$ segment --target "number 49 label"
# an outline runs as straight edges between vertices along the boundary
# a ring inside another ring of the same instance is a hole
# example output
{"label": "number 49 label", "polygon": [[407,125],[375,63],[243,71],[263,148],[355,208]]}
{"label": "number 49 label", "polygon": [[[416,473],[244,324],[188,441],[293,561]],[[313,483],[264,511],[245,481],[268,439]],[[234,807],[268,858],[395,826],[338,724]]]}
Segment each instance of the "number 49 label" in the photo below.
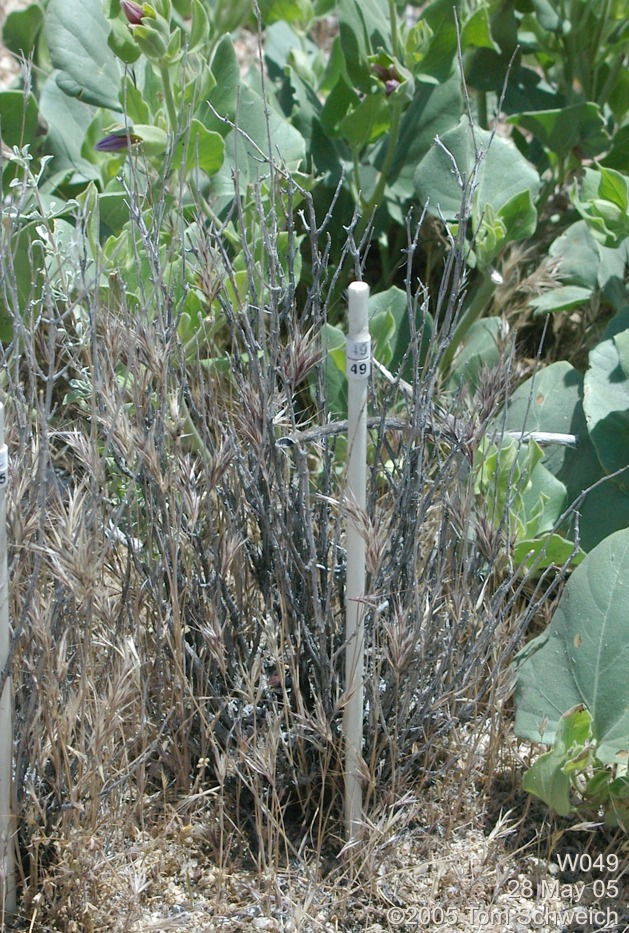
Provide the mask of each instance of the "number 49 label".
{"label": "number 49 label", "polygon": [[371,339],[356,341],[348,340],[346,344],[346,372],[348,379],[366,378],[370,375],[371,349]]}
{"label": "number 49 label", "polygon": [[0,488],[6,486],[8,479],[8,450],[6,445],[0,446]]}

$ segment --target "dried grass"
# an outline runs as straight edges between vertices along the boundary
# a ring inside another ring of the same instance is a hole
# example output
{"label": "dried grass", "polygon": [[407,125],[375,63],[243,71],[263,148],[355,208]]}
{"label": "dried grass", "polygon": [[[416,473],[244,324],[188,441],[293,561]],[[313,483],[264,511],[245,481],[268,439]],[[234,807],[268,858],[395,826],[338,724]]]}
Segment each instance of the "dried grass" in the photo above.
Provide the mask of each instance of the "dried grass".
{"label": "dried grass", "polygon": [[[167,271],[156,264],[138,309],[120,287],[102,295],[85,267],[65,268],[65,278],[33,296],[23,314],[13,280],[10,223],[3,228],[3,298],[15,315],[16,340],[5,350],[2,373],[11,464],[9,495],[11,615],[14,622],[15,768],[22,890],[18,924],[22,929],[103,931],[257,929],[298,930],[381,929],[391,908],[455,908],[464,929],[470,903],[497,904],[504,891],[504,840],[527,822],[516,791],[517,751],[509,731],[510,659],[534,616],[561,586],[561,574],[528,585],[510,569],[502,536],[474,504],[469,465],[485,425],[508,390],[509,366],[485,380],[476,412],[460,397],[446,413],[436,366],[446,341],[434,342],[426,368],[407,399],[395,383],[373,382],[371,464],[365,527],[369,566],[364,838],[352,854],[344,850],[341,807],[345,552],[339,436],[325,433],[327,402],[318,334],[330,315],[343,269],[328,269],[324,237],[306,203],[300,216],[279,219],[308,233],[313,283],[300,293],[273,253],[272,230],[261,221],[267,256],[263,273],[248,256],[249,293],[234,307],[224,284],[234,275],[219,229],[208,224],[198,246],[206,259],[208,299],[219,298],[225,322],[218,342],[230,354],[229,372],[220,372],[180,345]],[[441,294],[432,300],[442,320],[454,319],[463,283],[461,259],[454,252]],[[483,817],[495,778],[510,773],[515,800],[484,835]],[[155,233],[138,224],[134,234],[150,256],[156,256]],[[362,259],[348,241],[347,266]],[[392,415],[408,429],[391,428]],[[450,433],[434,432],[445,419]]]}

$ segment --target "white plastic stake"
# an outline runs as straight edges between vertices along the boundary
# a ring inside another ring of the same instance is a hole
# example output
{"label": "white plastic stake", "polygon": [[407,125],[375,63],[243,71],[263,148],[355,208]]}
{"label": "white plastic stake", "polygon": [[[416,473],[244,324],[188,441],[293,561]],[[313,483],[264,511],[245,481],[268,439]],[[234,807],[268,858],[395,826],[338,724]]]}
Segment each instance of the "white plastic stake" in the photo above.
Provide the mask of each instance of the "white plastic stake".
{"label": "white plastic stake", "polygon": [[[12,746],[13,742],[12,719],[12,684],[10,676],[6,682],[0,700],[0,924],[15,914],[16,904],[15,867],[15,832],[12,811]],[[10,639],[8,608],[8,584],[6,518],[6,486],[8,478],[8,456],[4,438],[4,406],[0,403],[0,672],[4,670],[9,655]]]}
{"label": "white plastic stake", "polygon": [[349,842],[357,838],[362,822],[362,784],[360,764],[363,738],[364,674],[364,608],[366,543],[363,532],[350,513],[352,509],[365,510],[366,504],[367,400],[371,361],[371,347],[368,322],[368,308],[369,288],[364,282],[354,282],[349,287],[349,324],[346,351],[346,369],[348,381],[348,421],[347,498],[350,510],[347,527],[346,622],[346,703],[344,715],[345,759],[345,817],[347,838]]}

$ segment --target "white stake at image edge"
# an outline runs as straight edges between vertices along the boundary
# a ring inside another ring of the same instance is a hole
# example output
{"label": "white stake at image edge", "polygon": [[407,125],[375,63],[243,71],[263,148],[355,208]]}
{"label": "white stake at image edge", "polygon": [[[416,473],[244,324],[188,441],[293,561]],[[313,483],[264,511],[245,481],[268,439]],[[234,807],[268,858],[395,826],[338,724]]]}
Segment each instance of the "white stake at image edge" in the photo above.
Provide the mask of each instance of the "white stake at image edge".
{"label": "white stake at image edge", "polygon": [[345,759],[345,818],[347,839],[349,843],[357,837],[362,823],[362,784],[360,762],[363,741],[364,673],[364,612],[366,544],[362,530],[351,515],[351,511],[364,510],[366,506],[367,405],[371,355],[368,315],[369,286],[361,282],[354,282],[348,288],[349,316],[348,336],[346,348],[346,369],[348,380],[348,417],[347,498],[348,506],[347,534],[345,691],[346,701],[344,716]]}

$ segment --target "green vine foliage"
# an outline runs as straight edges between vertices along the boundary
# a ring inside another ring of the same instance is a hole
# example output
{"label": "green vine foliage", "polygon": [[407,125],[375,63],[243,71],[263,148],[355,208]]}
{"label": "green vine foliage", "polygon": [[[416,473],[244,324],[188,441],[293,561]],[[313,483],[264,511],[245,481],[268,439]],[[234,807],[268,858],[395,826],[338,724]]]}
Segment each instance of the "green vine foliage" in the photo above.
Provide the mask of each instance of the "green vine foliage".
{"label": "green vine foliage", "polygon": [[629,652],[626,636],[626,583],[629,566],[629,529],[624,529],[607,537],[589,553],[568,582],[551,624],[545,632],[529,643],[517,658],[516,733],[529,741],[551,745],[552,749],[541,756],[525,774],[524,787],[541,798],[557,813],[564,816],[576,810],[594,815],[602,808],[609,824],[629,827],[629,778],[627,768],[629,760],[629,688],[624,674]]}

